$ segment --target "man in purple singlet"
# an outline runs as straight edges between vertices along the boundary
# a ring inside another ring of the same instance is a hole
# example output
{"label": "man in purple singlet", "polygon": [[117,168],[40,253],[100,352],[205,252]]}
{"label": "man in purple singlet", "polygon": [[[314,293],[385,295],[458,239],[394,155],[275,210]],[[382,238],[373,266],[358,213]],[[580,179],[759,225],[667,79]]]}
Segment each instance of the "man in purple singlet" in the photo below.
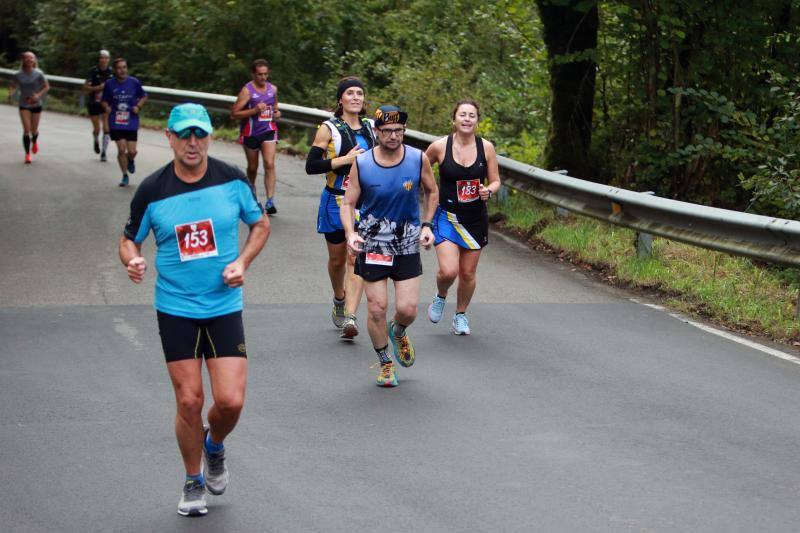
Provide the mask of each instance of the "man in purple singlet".
{"label": "man in purple singlet", "polygon": [[281,114],[278,108],[278,88],[267,81],[270,69],[267,60],[257,59],[252,63],[251,70],[253,79],[242,88],[232,109],[231,117],[241,121],[239,142],[243,145],[247,161],[247,176],[254,188],[258,167],[258,154],[262,155],[264,170],[264,179],[266,195],[265,210],[267,214],[272,215],[277,213],[274,201],[276,179],[275,166],[275,156],[278,134],[276,121]]}
{"label": "man in purple singlet", "polygon": [[109,114],[108,122],[110,133],[110,137],[117,145],[117,158],[123,176],[118,186],[125,187],[129,185],[129,174],[135,173],[135,158],[137,154],[137,147],[139,123],[139,115],[144,104],[148,98],[139,80],[134,77],[128,75],[128,67],[125,58],[118,58],[113,61],[114,77],[107,80],[104,84],[102,95],[102,102],[105,112]]}

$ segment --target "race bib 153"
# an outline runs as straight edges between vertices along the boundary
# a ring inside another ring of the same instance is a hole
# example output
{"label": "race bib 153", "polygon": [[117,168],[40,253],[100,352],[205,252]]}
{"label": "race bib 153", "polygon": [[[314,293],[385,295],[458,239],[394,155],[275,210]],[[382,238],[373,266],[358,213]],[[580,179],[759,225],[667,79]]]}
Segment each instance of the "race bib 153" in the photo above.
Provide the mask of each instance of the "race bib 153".
{"label": "race bib 153", "polygon": [[198,221],[184,224],[176,225],[175,230],[180,256],[181,262],[216,256],[218,255],[212,219]]}

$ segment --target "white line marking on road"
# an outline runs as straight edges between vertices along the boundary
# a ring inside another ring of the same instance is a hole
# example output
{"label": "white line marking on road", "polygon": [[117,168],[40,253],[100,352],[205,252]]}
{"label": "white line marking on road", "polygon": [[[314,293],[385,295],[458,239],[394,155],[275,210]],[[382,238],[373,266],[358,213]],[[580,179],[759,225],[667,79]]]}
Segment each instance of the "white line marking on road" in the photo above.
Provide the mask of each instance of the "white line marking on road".
{"label": "white line marking on road", "polygon": [[674,318],[707,332],[743,345],[794,364],[800,365],[800,358],[746,339],[728,332],[694,321],[681,314],[673,312],[662,306],[643,302],[631,298],[630,301],[642,305],[664,312]]}

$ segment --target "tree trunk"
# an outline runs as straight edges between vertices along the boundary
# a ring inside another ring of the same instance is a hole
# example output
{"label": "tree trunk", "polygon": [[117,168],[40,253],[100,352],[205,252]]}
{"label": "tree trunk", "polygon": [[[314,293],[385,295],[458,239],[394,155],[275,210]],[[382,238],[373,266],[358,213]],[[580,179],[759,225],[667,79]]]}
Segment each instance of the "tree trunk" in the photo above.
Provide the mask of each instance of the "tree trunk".
{"label": "tree trunk", "polygon": [[595,175],[590,162],[590,152],[596,71],[595,54],[599,21],[597,4],[586,5],[586,1],[576,0],[562,1],[536,0],[543,26],[544,39],[548,54],[552,96],[551,115],[551,128],[545,153],[545,167],[552,170],[560,169],[567,170],[571,176],[590,179]]}

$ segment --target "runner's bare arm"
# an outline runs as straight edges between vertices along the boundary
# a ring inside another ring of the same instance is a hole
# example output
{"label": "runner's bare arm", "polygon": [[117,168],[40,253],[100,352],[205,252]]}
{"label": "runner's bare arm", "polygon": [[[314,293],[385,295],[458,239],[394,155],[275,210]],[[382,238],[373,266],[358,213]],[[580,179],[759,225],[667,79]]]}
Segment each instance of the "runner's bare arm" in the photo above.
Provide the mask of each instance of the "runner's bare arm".
{"label": "runner's bare arm", "polygon": [[439,200],[439,190],[434,178],[430,162],[427,156],[423,154],[422,158],[421,179],[421,183],[425,192],[426,200],[425,221],[431,221],[435,213]]}
{"label": "runner's bare arm", "polygon": [[249,226],[250,231],[246,241],[244,247],[235,261],[227,265],[223,271],[223,280],[230,287],[238,287],[244,284],[244,274],[252,262],[264,247],[268,239],[271,230],[269,219],[264,215],[255,223]]}
{"label": "runner's bare arm", "polygon": [[351,169],[349,186],[346,190],[340,210],[340,216],[347,241],[347,247],[350,254],[357,255],[361,250],[364,240],[354,229],[355,206],[357,205],[360,195],[360,184],[358,167],[355,163]]}
{"label": "runner's bare arm", "polygon": [[429,145],[425,152],[425,154],[428,158],[431,165],[436,163],[440,163],[443,158],[442,156],[443,152],[443,148],[447,138],[438,139]]}
{"label": "runner's bare arm", "polygon": [[245,109],[250,96],[246,86],[239,92],[237,99],[232,108],[231,117],[239,120],[247,118],[260,112],[260,108]]}
{"label": "runner's bare arm", "polygon": [[[431,222],[435,213],[439,200],[439,192],[433,174],[430,162],[426,154],[422,154],[421,183],[425,192],[426,202],[425,216],[422,222]],[[434,241],[433,231],[425,225],[420,232],[420,242],[427,250]]]}
{"label": "runner's bare arm", "polygon": [[126,268],[128,276],[133,283],[141,283],[144,277],[147,267],[147,263],[145,259],[141,254],[141,245],[136,243],[128,238],[123,234],[119,241],[119,256],[122,263]]}
{"label": "runner's bare arm", "polygon": [[278,87],[273,85],[275,98],[275,104],[273,110],[273,117],[274,119],[278,119],[281,117],[281,113],[278,107]]}
{"label": "runner's bare arm", "polygon": [[486,140],[482,140],[484,147],[484,151],[487,163],[487,169],[488,185],[481,184],[479,188],[479,195],[482,201],[488,201],[492,195],[496,194],[501,186],[497,156],[495,149],[492,143]]}
{"label": "runner's bare arm", "polygon": [[134,113],[139,114],[144,103],[148,100],[148,96],[146,95],[145,95],[134,105],[132,109],[133,109]]}

